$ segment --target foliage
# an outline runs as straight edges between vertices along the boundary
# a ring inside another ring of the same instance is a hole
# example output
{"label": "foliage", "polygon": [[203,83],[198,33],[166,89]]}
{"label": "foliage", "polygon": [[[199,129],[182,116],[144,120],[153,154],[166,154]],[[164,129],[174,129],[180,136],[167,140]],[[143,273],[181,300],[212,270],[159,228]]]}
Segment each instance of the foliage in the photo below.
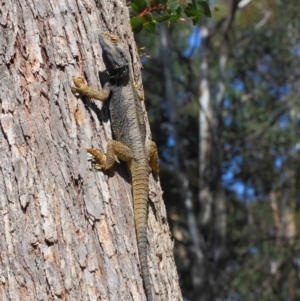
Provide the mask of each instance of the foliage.
{"label": "foliage", "polygon": [[206,16],[211,17],[211,12],[206,0],[193,0],[189,1],[167,0],[132,0],[131,3],[132,14],[131,21],[131,25],[134,32],[137,33],[144,29],[152,33],[154,33],[159,23],[165,21],[176,21],[182,18],[192,18],[194,25],[198,24],[201,16],[205,15]]}
{"label": "foliage", "polygon": [[[227,234],[223,260],[214,261],[215,215],[205,227],[201,226],[201,206],[198,202],[198,93],[200,57],[199,36],[197,29],[186,23],[173,23],[169,28],[170,58],[178,110],[180,117],[177,124],[188,170],[188,177],[191,185],[195,215],[199,217],[199,227],[205,247],[205,264],[200,268],[205,270],[204,288],[200,293],[197,289],[199,275],[195,269],[196,263],[180,192],[173,179],[176,175],[173,159],[174,146],[172,142],[168,107],[165,96],[163,65],[154,35],[137,35],[137,39],[151,54],[152,58],[142,58],[144,67],[143,75],[148,109],[153,135],[159,146],[162,169],[161,179],[170,222],[175,240],[175,254],[184,297],[190,300],[298,300],[300,296],[297,289],[300,285],[298,277],[300,247],[298,230],[300,226],[300,153],[299,149],[300,119],[299,87],[300,77],[300,23],[299,19],[300,7],[295,0],[289,2],[264,0],[251,2],[249,6],[235,14],[235,22],[229,33],[228,46],[228,62],[224,81],[226,92],[221,104],[220,117],[214,109],[212,131],[215,141],[212,151],[222,158],[222,181],[225,192]],[[220,76],[219,61],[223,44],[224,14],[218,21],[212,20],[208,59],[210,76],[211,108],[217,108],[216,98]],[[215,197],[216,161],[213,155],[210,169],[212,193]],[[293,299],[293,288],[297,296]],[[213,199],[212,212],[215,205]]]}

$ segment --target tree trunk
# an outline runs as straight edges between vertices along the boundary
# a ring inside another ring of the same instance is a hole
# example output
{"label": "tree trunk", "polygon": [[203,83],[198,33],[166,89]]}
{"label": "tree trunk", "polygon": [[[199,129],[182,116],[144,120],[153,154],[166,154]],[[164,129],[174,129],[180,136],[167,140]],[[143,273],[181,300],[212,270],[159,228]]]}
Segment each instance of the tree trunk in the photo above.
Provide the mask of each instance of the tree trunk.
{"label": "tree trunk", "polygon": [[[104,150],[111,133],[108,110],[105,105],[77,97],[71,91],[73,75],[83,77],[88,83],[101,88],[97,72],[104,70],[98,38],[98,32],[105,31],[116,34],[128,43],[131,52],[136,80],[141,85],[140,65],[129,22],[128,10],[124,1],[57,1],[2,1],[0,19],[0,103],[1,107],[0,140],[1,171],[0,176],[0,266],[1,300],[146,300],[140,271],[134,223],[130,176],[124,163],[115,164],[111,171],[105,172],[95,170],[87,158],[86,147],[94,147]],[[160,186],[151,175],[150,182],[149,230],[149,264],[154,300],[182,300],[173,255],[173,248]]]}
{"label": "tree trunk", "polygon": [[184,206],[186,210],[187,225],[189,232],[190,239],[192,243],[197,260],[197,261],[202,262],[204,256],[201,247],[201,238],[198,229],[196,217],[194,211],[192,199],[192,193],[188,177],[185,168],[185,158],[180,139],[179,138],[177,125],[179,119],[177,114],[178,110],[175,92],[175,86],[172,77],[171,63],[168,54],[170,47],[168,40],[166,24],[162,23],[159,30],[160,37],[161,57],[162,57],[165,85],[165,95],[167,100],[170,117],[170,122],[172,129],[172,133],[174,141],[174,158],[175,172],[177,176],[177,181],[179,188],[181,197],[184,203]]}
{"label": "tree trunk", "polygon": [[199,95],[198,99],[199,105],[199,143],[198,147],[199,151],[199,201],[201,208],[201,215],[200,219],[203,226],[205,226],[211,221],[212,215],[212,205],[213,201],[209,185],[209,179],[212,175],[209,175],[211,167],[211,161],[212,133],[212,117],[210,93],[209,80],[209,69],[208,52],[209,30],[206,19],[203,19],[201,25],[201,59],[200,72],[201,78],[199,82]]}

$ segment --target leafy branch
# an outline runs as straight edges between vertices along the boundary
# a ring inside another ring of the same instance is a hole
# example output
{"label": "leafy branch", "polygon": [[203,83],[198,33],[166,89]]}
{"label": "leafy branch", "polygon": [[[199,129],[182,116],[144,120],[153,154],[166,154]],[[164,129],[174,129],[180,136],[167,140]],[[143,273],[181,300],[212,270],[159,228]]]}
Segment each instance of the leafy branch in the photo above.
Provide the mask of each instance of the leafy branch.
{"label": "leafy branch", "polygon": [[149,32],[153,33],[160,22],[167,21],[176,21],[183,18],[192,18],[193,24],[195,25],[199,23],[200,18],[204,15],[211,18],[211,11],[206,0],[137,0],[132,0],[130,5],[131,11],[131,25],[134,32],[136,33],[140,32],[143,28]]}

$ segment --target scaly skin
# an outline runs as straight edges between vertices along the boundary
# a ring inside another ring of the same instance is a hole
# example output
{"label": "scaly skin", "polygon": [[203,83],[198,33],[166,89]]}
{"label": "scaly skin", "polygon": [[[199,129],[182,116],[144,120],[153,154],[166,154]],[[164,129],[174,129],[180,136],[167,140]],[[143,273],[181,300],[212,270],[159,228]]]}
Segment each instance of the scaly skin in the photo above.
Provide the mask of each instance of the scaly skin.
{"label": "scaly skin", "polygon": [[147,257],[147,232],[148,210],[149,174],[150,173],[149,164],[154,173],[159,173],[158,158],[156,144],[152,141],[146,141],[146,127],[141,104],[140,98],[133,84],[133,78],[129,66],[128,52],[124,44],[115,36],[107,34],[102,34],[99,38],[102,49],[103,60],[110,76],[110,80],[101,91],[94,90],[84,83],[81,78],[73,78],[75,86],[73,90],[79,93],[99,100],[104,101],[109,97],[109,108],[110,112],[112,129],[116,140],[108,141],[106,154],[102,154],[99,150],[92,148],[86,150],[95,157],[97,166],[105,170],[109,169],[113,164],[115,160],[115,155],[122,160],[127,162],[132,178],[132,185],[134,205],[134,214],[139,256],[141,268],[147,299],[149,301],[153,301]]}

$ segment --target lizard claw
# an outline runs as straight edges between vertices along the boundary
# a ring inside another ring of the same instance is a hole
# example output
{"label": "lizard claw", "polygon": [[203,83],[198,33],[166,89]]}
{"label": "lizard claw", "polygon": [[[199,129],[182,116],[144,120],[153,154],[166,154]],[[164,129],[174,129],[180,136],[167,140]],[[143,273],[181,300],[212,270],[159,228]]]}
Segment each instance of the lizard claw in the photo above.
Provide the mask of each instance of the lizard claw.
{"label": "lizard claw", "polygon": [[100,152],[100,151],[93,148],[87,148],[87,152],[89,153],[95,158],[96,162],[95,167],[98,168],[105,170],[106,156]]}
{"label": "lizard claw", "polygon": [[89,88],[87,84],[85,84],[83,79],[79,77],[75,77],[73,76],[72,78],[75,85],[75,87],[72,87],[72,91],[81,94],[85,95],[87,92],[88,88]]}

